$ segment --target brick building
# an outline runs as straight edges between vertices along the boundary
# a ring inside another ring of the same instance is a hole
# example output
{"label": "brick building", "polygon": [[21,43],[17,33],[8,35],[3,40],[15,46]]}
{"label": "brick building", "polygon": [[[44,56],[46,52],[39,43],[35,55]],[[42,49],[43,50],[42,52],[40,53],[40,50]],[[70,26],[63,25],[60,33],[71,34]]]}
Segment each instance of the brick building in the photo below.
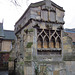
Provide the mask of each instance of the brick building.
{"label": "brick building", "polygon": [[3,66],[3,65],[8,63],[9,55],[10,52],[12,48],[12,41],[14,41],[15,37],[14,31],[7,30],[3,30],[3,23],[0,23],[0,70]]}

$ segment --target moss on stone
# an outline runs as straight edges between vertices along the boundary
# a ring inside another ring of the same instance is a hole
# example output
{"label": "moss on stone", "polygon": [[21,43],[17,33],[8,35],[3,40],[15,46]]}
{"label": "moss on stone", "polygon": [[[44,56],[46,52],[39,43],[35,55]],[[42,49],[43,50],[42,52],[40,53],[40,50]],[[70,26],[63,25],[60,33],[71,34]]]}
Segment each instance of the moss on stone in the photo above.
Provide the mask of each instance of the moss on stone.
{"label": "moss on stone", "polygon": [[28,29],[25,29],[24,32],[27,33],[28,31]]}
{"label": "moss on stone", "polygon": [[19,36],[20,35],[16,35],[17,39]]}
{"label": "moss on stone", "polygon": [[31,52],[26,52],[25,57],[25,61],[31,61]]}
{"label": "moss on stone", "polygon": [[75,61],[75,55],[73,54],[66,54],[63,56],[63,60],[66,61]]}
{"label": "moss on stone", "polygon": [[34,42],[28,42],[27,46],[25,47],[27,48],[31,48],[31,47],[33,43]]}
{"label": "moss on stone", "polygon": [[31,55],[27,55],[29,56],[26,56],[26,60],[31,60]]}
{"label": "moss on stone", "polygon": [[25,63],[23,62],[18,63],[21,65],[22,65]]}
{"label": "moss on stone", "polygon": [[33,32],[33,29],[29,29],[28,32]]}
{"label": "moss on stone", "polygon": [[12,45],[16,44],[15,43],[15,41],[12,41]]}
{"label": "moss on stone", "polygon": [[8,61],[14,61],[14,57],[9,57]]}

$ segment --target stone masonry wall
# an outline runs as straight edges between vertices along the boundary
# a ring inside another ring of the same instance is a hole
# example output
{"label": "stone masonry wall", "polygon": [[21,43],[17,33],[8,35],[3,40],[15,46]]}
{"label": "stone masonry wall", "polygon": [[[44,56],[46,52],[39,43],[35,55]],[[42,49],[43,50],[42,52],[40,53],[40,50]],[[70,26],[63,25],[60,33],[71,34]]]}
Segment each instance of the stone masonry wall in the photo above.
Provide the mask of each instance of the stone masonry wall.
{"label": "stone masonry wall", "polygon": [[2,41],[2,51],[8,51],[8,53],[11,49],[11,41]]}

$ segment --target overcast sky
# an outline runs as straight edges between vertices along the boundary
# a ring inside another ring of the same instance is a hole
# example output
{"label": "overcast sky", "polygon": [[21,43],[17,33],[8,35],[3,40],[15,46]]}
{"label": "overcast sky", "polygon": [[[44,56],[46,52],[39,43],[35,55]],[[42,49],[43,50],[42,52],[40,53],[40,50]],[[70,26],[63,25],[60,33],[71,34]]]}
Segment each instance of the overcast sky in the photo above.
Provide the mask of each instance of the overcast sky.
{"label": "overcast sky", "polygon": [[[37,2],[42,0],[27,0],[29,1],[23,0],[17,0],[18,2],[21,6],[16,6],[11,2],[10,1],[12,0],[0,0],[0,22],[2,22],[3,20],[4,24],[3,27],[4,25],[4,29],[9,30],[14,30],[14,26],[16,21],[17,21],[27,8],[30,3],[32,3]],[[71,28],[69,29],[74,28],[75,28],[75,0],[51,0],[54,2],[64,8],[65,12],[65,13],[64,22],[65,20],[64,28]]]}

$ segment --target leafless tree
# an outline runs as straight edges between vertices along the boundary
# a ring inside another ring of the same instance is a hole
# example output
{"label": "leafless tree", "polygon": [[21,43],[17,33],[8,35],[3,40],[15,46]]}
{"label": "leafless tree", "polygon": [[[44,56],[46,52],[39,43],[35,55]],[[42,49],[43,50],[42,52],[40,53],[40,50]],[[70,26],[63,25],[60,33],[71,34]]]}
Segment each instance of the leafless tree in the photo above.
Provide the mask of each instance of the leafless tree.
{"label": "leafless tree", "polygon": [[11,2],[16,6],[20,6],[19,0],[10,0],[10,2]]}
{"label": "leafless tree", "polygon": [[29,0],[10,0],[10,2],[11,2],[16,6],[21,6],[20,2],[23,1],[25,1],[28,6],[28,4]]}

